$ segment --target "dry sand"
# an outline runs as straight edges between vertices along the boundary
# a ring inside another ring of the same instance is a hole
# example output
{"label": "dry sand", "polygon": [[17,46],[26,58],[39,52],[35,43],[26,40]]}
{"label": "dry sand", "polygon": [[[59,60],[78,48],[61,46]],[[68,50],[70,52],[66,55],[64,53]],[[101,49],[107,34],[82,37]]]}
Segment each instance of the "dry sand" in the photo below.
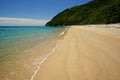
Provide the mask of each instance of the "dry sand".
{"label": "dry sand", "polygon": [[[63,40],[61,40],[55,52],[51,55],[48,58],[42,65],[34,80],[120,80],[120,27],[119,29],[113,26],[112,28],[108,26],[107,28],[104,28],[102,24],[101,27],[96,27],[96,25],[91,25],[93,26],[71,26],[71,27],[68,31]],[[119,23],[118,26],[120,26]]]}

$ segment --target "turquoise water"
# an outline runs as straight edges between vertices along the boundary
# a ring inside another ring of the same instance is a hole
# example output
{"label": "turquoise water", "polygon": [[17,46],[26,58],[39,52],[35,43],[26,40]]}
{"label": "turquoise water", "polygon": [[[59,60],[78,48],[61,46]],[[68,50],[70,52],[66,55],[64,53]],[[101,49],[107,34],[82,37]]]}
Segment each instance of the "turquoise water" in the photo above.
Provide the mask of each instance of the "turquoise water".
{"label": "turquoise water", "polygon": [[[1,69],[4,68],[7,70],[7,65],[9,69],[9,66],[14,64],[18,58],[22,55],[23,56],[28,53],[24,53],[25,50],[29,50],[29,49],[33,48],[39,44],[40,45],[41,43],[42,46],[43,47],[47,49],[47,48],[43,46],[47,46],[46,44],[44,45],[42,45],[44,43],[51,42],[56,39],[59,35],[59,34],[63,32],[64,28],[49,27],[41,26],[0,26],[0,67]],[[7,72],[4,70],[3,70],[6,76],[9,71]],[[4,73],[0,73],[1,75]],[[2,77],[4,78],[4,74]],[[27,64],[26,62],[25,64]],[[10,71],[12,71],[11,69]]]}

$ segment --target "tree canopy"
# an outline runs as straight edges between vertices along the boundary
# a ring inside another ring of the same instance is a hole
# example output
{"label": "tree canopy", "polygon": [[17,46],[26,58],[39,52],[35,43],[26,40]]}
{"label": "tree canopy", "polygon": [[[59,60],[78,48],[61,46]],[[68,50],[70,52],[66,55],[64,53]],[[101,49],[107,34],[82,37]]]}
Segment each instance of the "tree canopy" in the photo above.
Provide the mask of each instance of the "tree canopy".
{"label": "tree canopy", "polygon": [[105,24],[116,23],[120,23],[120,0],[94,0],[92,1],[91,1],[86,4],[78,6],[75,6],[71,8],[69,8],[58,14],[49,22],[45,25],[52,26],[57,26],[72,25],[79,25],[94,24]]}

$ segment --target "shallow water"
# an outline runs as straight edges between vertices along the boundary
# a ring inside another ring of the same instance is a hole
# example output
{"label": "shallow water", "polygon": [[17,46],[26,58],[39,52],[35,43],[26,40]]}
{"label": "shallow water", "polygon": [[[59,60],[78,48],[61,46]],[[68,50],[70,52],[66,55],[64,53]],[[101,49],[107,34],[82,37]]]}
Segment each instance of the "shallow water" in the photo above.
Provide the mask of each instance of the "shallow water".
{"label": "shallow water", "polygon": [[1,26],[0,29],[0,79],[5,80],[30,80],[34,79],[32,78],[35,74],[44,58],[48,56],[48,55],[56,45],[56,41],[57,41],[59,36],[64,30],[64,28],[47,27],[39,26]]}

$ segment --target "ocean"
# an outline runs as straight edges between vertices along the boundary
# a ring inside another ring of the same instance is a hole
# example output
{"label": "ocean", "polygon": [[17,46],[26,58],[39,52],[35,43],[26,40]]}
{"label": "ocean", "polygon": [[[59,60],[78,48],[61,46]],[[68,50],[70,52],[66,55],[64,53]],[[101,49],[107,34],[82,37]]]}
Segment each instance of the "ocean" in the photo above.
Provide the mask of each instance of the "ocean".
{"label": "ocean", "polygon": [[39,71],[41,65],[44,61],[53,51],[56,47],[57,42],[65,30],[65,28],[61,27],[55,27],[37,26],[0,26],[0,80],[34,80],[34,76],[38,73],[36,72]]}

